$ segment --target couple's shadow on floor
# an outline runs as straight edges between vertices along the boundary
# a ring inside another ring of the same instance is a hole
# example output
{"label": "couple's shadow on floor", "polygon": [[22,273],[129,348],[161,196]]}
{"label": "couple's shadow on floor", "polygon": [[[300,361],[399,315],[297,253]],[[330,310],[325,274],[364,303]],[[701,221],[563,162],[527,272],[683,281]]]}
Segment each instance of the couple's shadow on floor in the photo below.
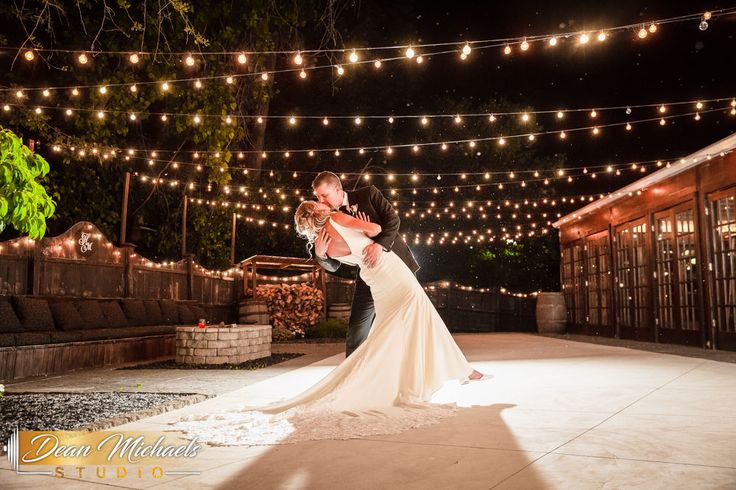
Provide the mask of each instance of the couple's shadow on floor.
{"label": "couple's shadow on floor", "polygon": [[[493,404],[485,406],[460,407],[454,416],[447,417],[435,424],[420,427],[397,434],[381,435],[345,440],[322,440],[243,448],[243,460],[207,472],[209,482],[220,488],[236,488],[244,485],[263,488],[391,488],[410,486],[420,488],[489,488],[506,479],[538,457],[537,452],[526,452],[504,421],[503,412],[517,406],[512,404]],[[545,486],[527,471],[524,480],[525,488],[537,488]],[[230,451],[234,448],[207,447],[206,452]]]}

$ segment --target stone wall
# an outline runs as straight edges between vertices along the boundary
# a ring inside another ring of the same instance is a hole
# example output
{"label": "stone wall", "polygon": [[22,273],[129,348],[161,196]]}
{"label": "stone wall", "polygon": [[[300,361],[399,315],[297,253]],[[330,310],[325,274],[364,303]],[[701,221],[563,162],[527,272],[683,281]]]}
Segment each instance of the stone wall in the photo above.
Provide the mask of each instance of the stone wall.
{"label": "stone wall", "polygon": [[223,364],[227,363],[236,364],[251,360],[271,356],[271,333],[272,327],[268,325],[236,325],[238,326],[226,327],[210,326],[203,328],[184,326],[176,328],[176,362],[190,364]]}

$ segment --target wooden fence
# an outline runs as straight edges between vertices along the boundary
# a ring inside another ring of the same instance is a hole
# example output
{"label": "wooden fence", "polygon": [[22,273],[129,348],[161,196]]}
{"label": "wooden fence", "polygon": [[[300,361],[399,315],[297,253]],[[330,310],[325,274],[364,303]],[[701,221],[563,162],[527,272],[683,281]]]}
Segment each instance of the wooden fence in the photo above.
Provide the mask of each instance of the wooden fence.
{"label": "wooden fence", "polygon": [[[233,311],[241,300],[244,288],[243,279],[252,283],[254,271],[249,271],[247,267],[238,266],[226,271],[210,271],[198,264],[192,254],[181,261],[157,263],[137,254],[132,245],[117,247],[103,236],[91,222],[79,222],[61,235],[36,241],[25,237],[0,243],[0,295],[23,295],[190,300],[209,305],[220,305]],[[535,329],[534,298],[475,289],[456,285],[446,281],[438,281],[424,286],[427,293],[450,329],[456,331],[531,331]],[[352,302],[354,281],[327,274],[325,279],[326,305]],[[259,274],[257,282],[271,284],[309,281],[309,273],[288,278]]]}
{"label": "wooden fence", "polygon": [[210,271],[199,265],[193,256],[177,262],[154,262],[135,253],[133,246],[116,247],[91,223],[81,221],[59,236],[44,238],[37,241],[24,237],[0,243],[0,295],[20,295],[98,297],[191,300],[206,304],[231,304],[238,301],[240,279],[237,269],[226,271]]}

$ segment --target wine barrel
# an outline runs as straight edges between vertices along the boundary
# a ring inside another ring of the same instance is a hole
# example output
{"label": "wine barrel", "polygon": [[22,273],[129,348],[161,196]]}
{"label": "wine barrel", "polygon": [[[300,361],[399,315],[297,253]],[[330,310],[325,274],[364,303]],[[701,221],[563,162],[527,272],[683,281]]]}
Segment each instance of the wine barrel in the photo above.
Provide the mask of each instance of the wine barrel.
{"label": "wine barrel", "polygon": [[239,306],[239,323],[244,324],[251,324],[266,325],[270,324],[268,309],[265,301],[260,299],[247,299]]}
{"label": "wine barrel", "polygon": [[537,294],[536,315],[536,322],[539,333],[565,333],[566,319],[567,314],[563,292],[541,292]]}
{"label": "wine barrel", "polygon": [[351,313],[351,303],[335,303],[328,306],[328,310],[327,317],[345,321],[346,322],[348,321]]}

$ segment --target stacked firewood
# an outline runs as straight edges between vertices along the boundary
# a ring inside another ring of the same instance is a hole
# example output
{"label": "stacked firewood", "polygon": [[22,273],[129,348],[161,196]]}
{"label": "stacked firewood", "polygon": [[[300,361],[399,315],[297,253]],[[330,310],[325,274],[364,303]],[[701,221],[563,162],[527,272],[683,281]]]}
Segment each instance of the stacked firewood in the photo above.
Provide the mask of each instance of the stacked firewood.
{"label": "stacked firewood", "polygon": [[324,304],[324,298],[321,290],[306,284],[259,285],[256,290],[256,296],[265,300],[269,312],[270,322],[273,328],[272,336],[274,340],[285,340],[304,337],[306,331],[314,328],[320,319]]}

